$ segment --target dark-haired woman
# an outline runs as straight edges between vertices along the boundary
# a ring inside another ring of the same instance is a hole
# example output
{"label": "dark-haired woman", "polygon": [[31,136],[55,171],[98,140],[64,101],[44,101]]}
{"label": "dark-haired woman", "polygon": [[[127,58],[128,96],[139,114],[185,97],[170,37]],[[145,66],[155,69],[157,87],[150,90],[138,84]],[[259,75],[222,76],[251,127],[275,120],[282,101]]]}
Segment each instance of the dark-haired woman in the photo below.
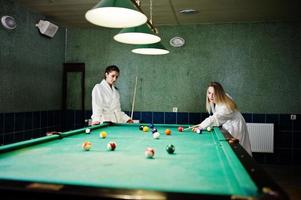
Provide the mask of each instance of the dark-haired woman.
{"label": "dark-haired woman", "polygon": [[118,67],[114,65],[111,65],[106,68],[104,75],[104,79],[100,83],[95,85],[92,91],[92,125],[100,124],[104,122],[125,123],[131,123],[133,122],[131,118],[121,110],[120,100],[120,96],[115,84],[118,78],[120,71]]}

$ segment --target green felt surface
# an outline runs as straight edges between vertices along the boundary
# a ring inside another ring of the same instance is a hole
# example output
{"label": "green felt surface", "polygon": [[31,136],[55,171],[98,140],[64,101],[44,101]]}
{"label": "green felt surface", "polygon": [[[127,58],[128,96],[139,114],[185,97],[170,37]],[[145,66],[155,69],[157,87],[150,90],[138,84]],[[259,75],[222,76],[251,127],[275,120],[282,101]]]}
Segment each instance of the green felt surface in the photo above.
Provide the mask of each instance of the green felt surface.
{"label": "green felt surface", "polygon": [[[177,131],[177,126],[156,125],[161,135],[158,140],[152,138],[151,131],[145,133],[139,130],[137,125],[117,125],[105,127],[100,126],[92,130],[90,134],[85,134],[83,129],[67,133],[63,139],[56,139],[56,136],[46,136],[43,143],[32,145],[28,142],[22,143],[22,148],[0,154],[0,179],[24,180],[89,186],[153,190],[205,194],[228,194],[256,196],[257,188],[224,138],[217,127],[211,133],[196,134],[189,131],[181,133]],[[155,155],[153,159],[144,158],[144,150],[148,147],[154,147]],[[90,151],[83,151],[81,146],[84,141],[92,141],[92,147]],[[106,146],[109,141],[115,141],[117,145],[116,151],[107,151]],[[173,144],[176,149],[174,154],[168,154],[164,148],[169,144]],[[102,139],[98,136],[101,131],[105,131],[109,134],[106,139]],[[163,133],[166,128],[171,129],[172,133],[169,137]],[[0,147],[0,151],[8,147]],[[55,139],[45,140],[52,137]],[[15,144],[14,149],[19,145]]]}

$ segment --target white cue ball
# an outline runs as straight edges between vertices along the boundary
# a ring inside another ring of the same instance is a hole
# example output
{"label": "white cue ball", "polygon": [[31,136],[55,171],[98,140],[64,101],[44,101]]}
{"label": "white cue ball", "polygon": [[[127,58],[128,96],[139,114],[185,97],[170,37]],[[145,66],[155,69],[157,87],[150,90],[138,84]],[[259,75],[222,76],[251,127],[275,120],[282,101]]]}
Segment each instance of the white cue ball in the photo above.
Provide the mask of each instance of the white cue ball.
{"label": "white cue ball", "polygon": [[89,134],[91,130],[88,128],[84,131],[88,134]]}
{"label": "white cue ball", "polygon": [[154,134],[153,132],[153,138],[155,139],[159,139],[160,135],[160,133],[159,132],[155,132]]}

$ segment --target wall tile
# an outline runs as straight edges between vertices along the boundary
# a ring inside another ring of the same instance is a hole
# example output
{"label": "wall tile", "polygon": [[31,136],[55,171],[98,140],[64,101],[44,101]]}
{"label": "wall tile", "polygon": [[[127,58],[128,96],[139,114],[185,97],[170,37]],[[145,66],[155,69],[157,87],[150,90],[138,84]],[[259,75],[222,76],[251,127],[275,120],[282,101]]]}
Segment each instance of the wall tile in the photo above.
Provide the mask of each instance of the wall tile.
{"label": "wall tile", "polygon": [[25,129],[25,113],[15,113],[15,131],[20,131]]}
{"label": "wall tile", "polygon": [[295,149],[293,150],[293,154],[292,158],[293,156],[292,161],[293,159],[292,163],[293,162],[292,164],[300,165],[301,163],[300,154],[301,156],[301,149]]}
{"label": "wall tile", "polygon": [[172,112],[165,112],[165,124],[176,124],[176,114],[178,113]]}
{"label": "wall tile", "polygon": [[153,117],[152,112],[142,112],[141,115],[141,123],[152,123],[153,120],[152,119]]}
{"label": "wall tile", "polygon": [[31,112],[26,112],[24,118],[25,116],[24,122],[25,120],[24,126],[24,130],[28,130],[33,129],[33,113]]}
{"label": "wall tile", "polygon": [[280,114],[279,127],[280,131],[281,130],[291,131],[292,129],[292,121],[290,119],[290,115],[288,114]]}
{"label": "wall tile", "polygon": [[15,127],[14,128],[15,124],[15,113],[5,113],[4,116],[4,133],[6,133],[13,132]]}
{"label": "wall tile", "polygon": [[37,111],[38,112],[33,112],[33,117],[32,115],[33,119],[33,129],[36,129],[41,128],[41,112]]}
{"label": "wall tile", "polygon": [[48,111],[41,111],[41,127],[47,127],[48,125]]}
{"label": "wall tile", "polygon": [[292,136],[291,132],[284,132],[280,131],[274,134],[274,149],[279,148],[291,148],[292,146]]}
{"label": "wall tile", "polygon": [[33,138],[32,134],[33,130],[29,130],[31,131],[24,131],[24,140],[29,140]]}
{"label": "wall tile", "polygon": [[142,121],[141,120],[141,112],[137,111],[136,110],[133,114],[133,118],[136,120]]}
{"label": "wall tile", "polygon": [[301,131],[295,131],[297,132],[293,132],[293,143],[292,145],[294,149],[299,148],[301,151]]}
{"label": "wall tile", "polygon": [[201,122],[201,113],[189,113],[189,124],[197,124]]}
{"label": "wall tile", "polygon": [[296,120],[292,121],[293,125],[293,130],[297,131],[301,131],[301,114],[297,114],[296,116]]}
{"label": "wall tile", "polygon": [[14,133],[13,142],[19,142],[24,140],[24,132],[22,131],[18,132],[16,132]]}
{"label": "wall tile", "polygon": [[[4,131],[4,114],[2,113],[0,113],[0,136]],[[1,145],[1,141],[0,143]]]}
{"label": "wall tile", "polygon": [[177,115],[177,124],[188,124],[189,122],[188,115],[189,117],[188,112],[178,112]]}
{"label": "wall tile", "polygon": [[253,114],[253,123],[265,123],[266,119],[265,121],[265,114]]}
{"label": "wall tile", "polygon": [[153,123],[156,124],[164,124],[165,123],[164,118],[164,112],[153,112]]}
{"label": "wall tile", "polygon": [[275,132],[279,130],[279,114],[266,114],[266,123],[272,123],[274,124],[274,128]]}
{"label": "wall tile", "polygon": [[3,137],[4,144],[9,144],[14,143],[14,133],[10,132],[11,133],[4,134]]}

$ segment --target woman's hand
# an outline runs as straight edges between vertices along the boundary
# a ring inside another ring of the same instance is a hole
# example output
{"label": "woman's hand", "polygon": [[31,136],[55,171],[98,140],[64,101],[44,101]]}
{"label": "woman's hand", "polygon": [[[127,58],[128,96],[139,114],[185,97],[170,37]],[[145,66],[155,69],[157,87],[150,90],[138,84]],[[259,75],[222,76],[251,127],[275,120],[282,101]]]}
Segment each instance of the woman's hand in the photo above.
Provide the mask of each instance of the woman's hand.
{"label": "woman's hand", "polygon": [[93,125],[97,125],[101,123],[98,121],[94,121],[90,124]]}
{"label": "woman's hand", "polygon": [[129,123],[133,123],[133,121],[134,120],[130,119],[126,122]]}

